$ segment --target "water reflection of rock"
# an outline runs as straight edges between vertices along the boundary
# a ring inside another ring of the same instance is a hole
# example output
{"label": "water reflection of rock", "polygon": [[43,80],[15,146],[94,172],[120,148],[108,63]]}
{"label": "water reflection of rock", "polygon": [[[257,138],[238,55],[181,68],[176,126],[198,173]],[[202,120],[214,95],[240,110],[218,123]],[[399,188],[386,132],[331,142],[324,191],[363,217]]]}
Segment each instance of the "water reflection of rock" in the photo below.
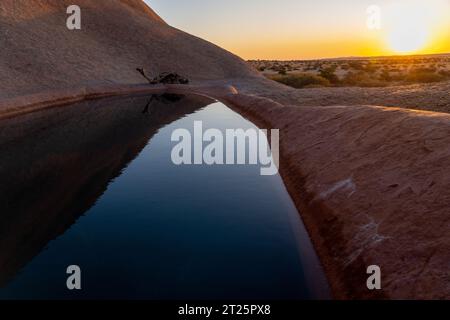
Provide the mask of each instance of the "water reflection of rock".
{"label": "water reflection of rock", "polygon": [[[109,99],[84,102],[70,106],[33,114],[0,122],[0,286],[3,286],[53,239],[63,233],[85,212],[90,208],[103,193],[112,179],[118,176],[127,164],[139,154],[158,129],[210,103],[209,99],[201,97],[154,96],[150,98],[141,96],[118,99]],[[148,114],[141,113],[145,106]]]}

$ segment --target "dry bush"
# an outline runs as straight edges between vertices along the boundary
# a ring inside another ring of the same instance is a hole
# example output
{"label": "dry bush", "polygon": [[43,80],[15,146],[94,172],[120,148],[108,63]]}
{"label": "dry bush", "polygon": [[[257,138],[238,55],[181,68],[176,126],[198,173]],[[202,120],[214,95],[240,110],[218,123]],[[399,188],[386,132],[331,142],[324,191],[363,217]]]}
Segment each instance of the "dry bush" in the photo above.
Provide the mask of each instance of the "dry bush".
{"label": "dry bush", "polygon": [[315,75],[306,73],[297,73],[299,74],[281,75],[276,75],[268,77],[273,80],[291,87],[295,88],[318,87],[322,87],[331,86],[330,82],[326,79],[320,76]]}
{"label": "dry bush", "polygon": [[411,70],[405,77],[405,81],[409,83],[428,83],[444,81],[445,79],[446,78],[442,75],[435,72],[428,71],[424,70],[420,70],[414,69],[416,70]]}
{"label": "dry bush", "polygon": [[360,72],[349,72],[344,78],[341,82],[343,86],[348,86],[371,87],[382,87],[386,86],[389,82],[374,78],[373,75],[367,73],[363,71],[358,71]]}

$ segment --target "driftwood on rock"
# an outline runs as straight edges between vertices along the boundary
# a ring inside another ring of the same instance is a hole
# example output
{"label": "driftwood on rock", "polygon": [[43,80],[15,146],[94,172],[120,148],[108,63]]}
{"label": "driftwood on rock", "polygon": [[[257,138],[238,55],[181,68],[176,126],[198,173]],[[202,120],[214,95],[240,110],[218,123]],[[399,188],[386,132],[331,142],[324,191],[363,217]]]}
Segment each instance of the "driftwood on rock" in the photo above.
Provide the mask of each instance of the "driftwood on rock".
{"label": "driftwood on rock", "polygon": [[152,79],[148,77],[145,73],[145,70],[142,68],[138,68],[136,69],[151,85],[158,84],[189,84],[189,80],[188,79],[183,77],[176,73],[165,72]]}

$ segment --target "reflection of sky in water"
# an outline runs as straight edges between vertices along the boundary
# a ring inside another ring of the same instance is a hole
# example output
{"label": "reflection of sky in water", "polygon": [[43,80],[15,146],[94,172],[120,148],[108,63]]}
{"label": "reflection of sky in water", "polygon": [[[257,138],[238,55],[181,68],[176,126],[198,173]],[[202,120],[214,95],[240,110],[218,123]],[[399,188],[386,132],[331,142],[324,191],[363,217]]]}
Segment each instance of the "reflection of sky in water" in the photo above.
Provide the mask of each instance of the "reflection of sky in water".
{"label": "reflection of sky in water", "polygon": [[[174,166],[170,157],[173,144],[170,140],[172,131],[179,128],[193,129],[193,120],[202,120],[205,129],[213,127],[223,130],[237,128],[248,129],[253,125],[221,104],[214,104],[196,113],[181,119],[160,130],[136,159],[124,170],[123,174],[110,183],[108,189],[92,208],[61,236],[52,242],[6,287],[0,290],[0,298],[118,298],[183,299],[207,298],[312,298],[311,284],[305,280],[304,267],[314,259],[296,210],[279,176],[261,176],[257,165],[224,166]],[[72,263],[82,267],[82,292],[71,292],[66,289],[66,267]]]}
{"label": "reflection of sky in water", "polygon": [[[181,138],[176,134],[176,142],[172,145],[183,145],[183,147],[190,145],[191,156],[189,164],[195,162],[195,153],[194,148],[200,146],[199,142],[203,142],[203,148],[200,150],[203,156],[207,150],[207,146],[217,141],[214,133],[214,142],[202,140],[209,129],[219,130],[221,137],[222,145],[221,150],[223,153],[219,158],[223,164],[242,164],[242,162],[238,162],[238,153],[239,141],[245,140],[244,151],[244,163],[248,165],[257,165],[265,168],[270,167],[271,162],[268,160],[272,159],[269,145],[266,137],[261,141],[258,128],[249,122],[236,113],[230,111],[230,109],[221,103],[215,103],[196,115],[196,119],[193,121],[189,120],[184,123],[181,119],[179,129],[189,130],[190,134],[190,141],[186,144],[185,138]],[[201,133],[194,133],[194,121],[201,123]],[[248,137],[242,137],[247,134],[256,138],[251,144]],[[259,151],[266,151],[267,157],[261,158]],[[256,164],[250,160],[256,154]],[[232,138],[227,136],[227,131],[231,131]],[[204,156],[201,163],[206,163],[205,156]],[[242,123],[236,128],[236,122]],[[242,129],[242,132],[237,132],[237,129]],[[232,146],[230,151],[227,146]],[[251,131],[247,132],[248,128]],[[234,137],[235,134],[238,138]],[[233,159],[231,163],[229,161]]]}

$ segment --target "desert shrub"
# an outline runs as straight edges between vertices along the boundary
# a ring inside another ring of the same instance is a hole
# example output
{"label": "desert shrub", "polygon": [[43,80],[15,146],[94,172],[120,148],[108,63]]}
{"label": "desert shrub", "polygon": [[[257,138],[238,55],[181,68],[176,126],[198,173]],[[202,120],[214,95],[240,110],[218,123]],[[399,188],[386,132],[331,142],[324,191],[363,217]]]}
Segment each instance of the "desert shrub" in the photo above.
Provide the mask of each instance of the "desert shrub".
{"label": "desert shrub", "polygon": [[335,84],[339,84],[340,81],[338,77],[335,73],[337,66],[331,66],[320,70],[319,73],[320,77],[327,79],[330,83]]}
{"label": "desert shrub", "polygon": [[393,80],[391,75],[389,71],[390,70],[384,69],[381,73],[379,78],[380,78],[381,81],[385,81],[389,82]]}
{"label": "desert shrub", "polygon": [[445,80],[445,78],[443,75],[433,72],[421,70],[411,70],[405,77],[405,81],[411,83],[426,83],[437,82]]}
{"label": "desert shrub", "polygon": [[367,73],[363,71],[358,71],[360,72],[350,72],[346,75],[342,81],[342,85],[352,86],[367,87],[382,87],[387,85],[386,81],[383,81],[379,79],[377,79]]}
{"label": "desert shrub", "polygon": [[364,72],[365,71],[368,73],[375,73],[379,68],[379,67],[372,63],[367,64],[364,68]]}
{"label": "desert shrub", "polygon": [[278,70],[278,74],[281,75],[286,75],[287,74],[287,70],[283,68],[282,68]]}
{"label": "desert shrub", "polygon": [[362,62],[358,61],[350,61],[349,64],[350,67],[355,70],[364,70],[364,64]]}
{"label": "desert shrub", "polygon": [[416,73],[434,73],[438,70],[434,67],[416,67],[418,68],[414,68],[411,72]]}
{"label": "desert shrub", "polygon": [[313,70],[318,70],[322,67],[322,63],[318,62],[317,61],[314,65]]}
{"label": "desert shrub", "polygon": [[330,86],[330,82],[326,79],[322,77],[313,74],[303,73],[297,73],[299,74],[294,74],[282,76],[280,75],[272,76],[269,78],[276,81],[286,85],[294,88],[317,87]]}
{"label": "desert shrub", "polygon": [[446,78],[450,78],[450,71],[448,70],[441,70],[440,69],[439,74]]}
{"label": "desert shrub", "polygon": [[405,78],[405,73],[395,73],[390,75],[392,83],[393,82],[404,82]]}

